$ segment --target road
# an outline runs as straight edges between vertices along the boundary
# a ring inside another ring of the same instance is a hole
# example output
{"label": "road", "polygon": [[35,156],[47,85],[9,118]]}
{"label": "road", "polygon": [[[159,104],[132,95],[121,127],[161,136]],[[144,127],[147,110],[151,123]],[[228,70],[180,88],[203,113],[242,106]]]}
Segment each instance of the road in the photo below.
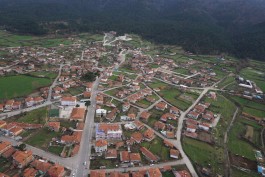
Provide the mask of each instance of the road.
{"label": "road", "polygon": [[[89,171],[90,161],[90,157],[92,145],[91,142],[93,134],[94,124],[95,109],[96,101],[97,88],[99,84],[99,82],[101,78],[100,77],[94,82],[93,87],[91,94],[91,100],[90,98],[91,104],[87,110],[85,125],[83,131],[80,147],[75,164],[76,164],[74,172],[77,174],[75,175],[79,177],[83,176],[87,176]],[[86,162],[86,165],[84,165],[84,162]]]}
{"label": "road", "polygon": [[50,86],[48,95],[47,102],[50,102],[51,101],[52,93],[53,88],[56,86],[57,81],[61,75],[62,67],[65,65],[61,64],[60,64],[58,76],[57,76],[51,86]]}

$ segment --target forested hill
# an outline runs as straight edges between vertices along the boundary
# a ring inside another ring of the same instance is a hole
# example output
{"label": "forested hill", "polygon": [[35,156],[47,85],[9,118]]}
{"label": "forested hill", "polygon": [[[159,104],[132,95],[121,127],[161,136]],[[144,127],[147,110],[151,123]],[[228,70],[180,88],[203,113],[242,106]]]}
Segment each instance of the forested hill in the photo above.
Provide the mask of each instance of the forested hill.
{"label": "forested hill", "polygon": [[65,32],[99,32],[113,30],[123,33],[136,33],[150,40],[161,43],[182,45],[186,50],[196,53],[209,54],[231,53],[241,58],[252,58],[261,60],[265,60],[265,0],[0,0],[0,26],[11,31],[41,35],[58,29]]}

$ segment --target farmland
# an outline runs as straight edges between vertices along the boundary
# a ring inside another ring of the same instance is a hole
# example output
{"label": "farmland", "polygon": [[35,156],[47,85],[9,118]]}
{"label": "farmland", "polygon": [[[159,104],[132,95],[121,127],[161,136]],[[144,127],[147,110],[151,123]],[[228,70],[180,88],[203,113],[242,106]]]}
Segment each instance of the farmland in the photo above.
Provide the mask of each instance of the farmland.
{"label": "farmland", "polygon": [[47,86],[51,84],[52,82],[52,80],[46,78],[42,78],[32,77],[23,75],[20,75],[16,76],[12,76],[4,77],[0,77],[0,99],[9,99],[11,98],[24,96],[29,94],[33,92],[37,89],[41,87]]}

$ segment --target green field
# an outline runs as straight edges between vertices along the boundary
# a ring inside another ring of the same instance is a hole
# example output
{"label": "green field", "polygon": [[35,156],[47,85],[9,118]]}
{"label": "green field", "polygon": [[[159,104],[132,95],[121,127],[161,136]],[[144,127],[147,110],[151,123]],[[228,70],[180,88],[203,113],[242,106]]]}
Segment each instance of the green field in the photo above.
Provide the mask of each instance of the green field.
{"label": "green field", "polygon": [[197,163],[205,167],[211,166],[214,174],[223,174],[223,149],[219,148],[215,148],[214,146],[210,146],[209,144],[205,143],[189,138],[185,138],[187,137],[183,138],[183,148],[186,153],[192,161],[193,163]]}
{"label": "green field", "polygon": [[36,134],[25,141],[25,143],[33,146],[38,148],[45,149],[45,151],[48,147],[49,143],[52,139],[53,138],[57,137],[61,135],[60,133],[48,130],[48,129],[49,128],[45,127],[41,129],[36,133]]}
{"label": "green field", "polygon": [[228,147],[230,151],[234,154],[237,154],[245,157],[251,160],[256,160],[254,151],[256,148],[247,141],[242,138],[245,134],[246,130],[246,125],[253,127],[254,131],[252,141],[252,143],[259,147],[261,146],[261,142],[260,133],[262,129],[262,126],[259,125],[255,122],[242,119],[244,118],[239,117],[239,120],[236,121],[233,126],[228,136],[229,137],[228,142]]}
{"label": "green field", "polygon": [[51,79],[43,78],[32,77],[24,75],[17,75],[19,76],[0,77],[0,99],[8,99],[16,97],[20,97],[28,95],[37,89],[42,87],[50,85],[52,82],[52,80]]}
{"label": "green field", "polygon": [[25,115],[21,117],[17,120],[17,122],[30,123],[41,124],[45,124],[46,122],[46,116],[48,115],[48,111],[46,107],[41,108],[37,109],[36,109],[32,111],[25,113]]}
{"label": "green field", "polygon": [[233,83],[235,83],[235,78],[230,76],[228,76],[228,77],[223,80],[223,81],[218,84],[218,88],[222,88],[229,85]]}
{"label": "green field", "polygon": [[57,77],[57,73],[51,72],[39,71],[41,72],[33,72],[29,73],[30,75],[38,77],[45,77],[51,79],[55,79]]}
{"label": "green field", "polygon": [[12,34],[2,31],[0,31],[0,47],[12,47],[27,46],[31,46],[50,47],[55,47],[60,45],[61,44],[67,45],[72,44],[72,41],[69,40],[62,37],[38,37],[34,36],[20,35]]}
{"label": "green field", "polygon": [[250,171],[252,172],[245,172],[235,168],[232,168],[232,177],[259,177],[261,176],[257,173]]}
{"label": "green field", "polygon": [[264,93],[265,91],[265,78],[264,67],[263,70],[256,70],[252,68],[248,67],[249,68],[244,68],[244,69],[240,71],[240,75],[246,79],[248,79],[255,82],[260,88]]}
{"label": "green field", "polygon": [[64,146],[49,146],[48,151],[57,155],[60,155],[64,148]]}

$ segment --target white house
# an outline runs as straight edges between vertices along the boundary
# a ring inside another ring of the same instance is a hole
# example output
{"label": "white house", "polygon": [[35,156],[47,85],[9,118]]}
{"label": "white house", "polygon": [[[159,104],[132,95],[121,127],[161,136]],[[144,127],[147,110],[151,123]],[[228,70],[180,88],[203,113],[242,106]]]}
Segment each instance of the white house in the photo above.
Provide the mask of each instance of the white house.
{"label": "white house", "polygon": [[76,101],[77,101],[75,96],[64,96],[66,97],[62,97],[61,100],[61,105],[64,106],[75,106],[76,105]]}

